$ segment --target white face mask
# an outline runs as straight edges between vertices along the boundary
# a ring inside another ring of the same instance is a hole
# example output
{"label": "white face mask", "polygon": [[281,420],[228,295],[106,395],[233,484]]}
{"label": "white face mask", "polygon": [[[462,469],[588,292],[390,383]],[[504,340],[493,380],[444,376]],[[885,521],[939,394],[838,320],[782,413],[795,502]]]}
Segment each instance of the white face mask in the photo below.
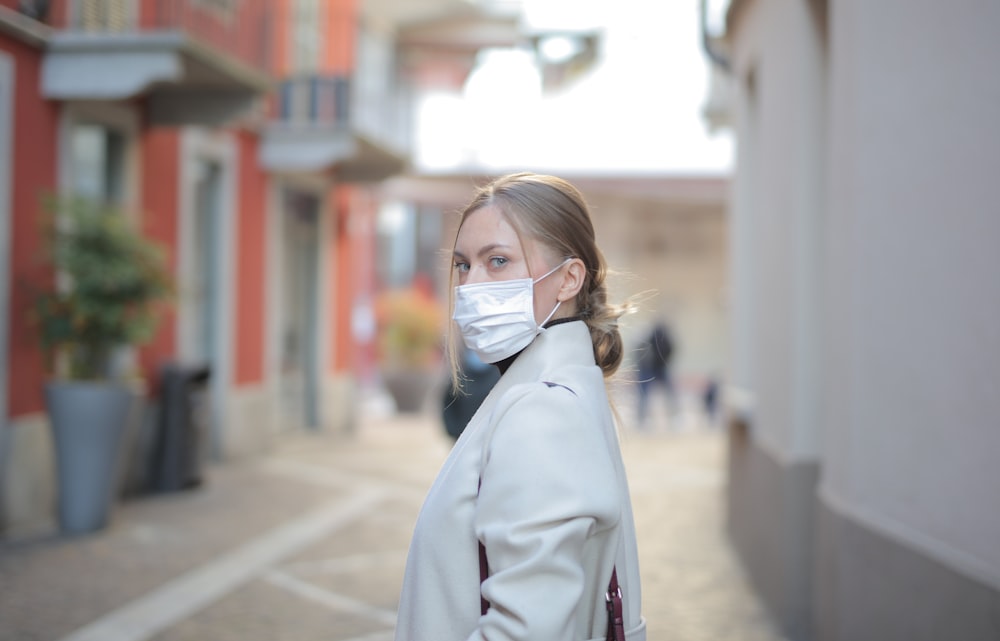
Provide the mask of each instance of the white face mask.
{"label": "white face mask", "polygon": [[536,280],[529,278],[455,286],[455,303],[453,319],[457,324],[467,347],[474,352],[486,363],[496,363],[517,353],[526,347],[542,329],[540,325],[544,325],[554,314],[562,301],[558,301],[553,309],[541,324],[535,322],[533,294],[534,285],[556,271],[571,259],[567,259]]}

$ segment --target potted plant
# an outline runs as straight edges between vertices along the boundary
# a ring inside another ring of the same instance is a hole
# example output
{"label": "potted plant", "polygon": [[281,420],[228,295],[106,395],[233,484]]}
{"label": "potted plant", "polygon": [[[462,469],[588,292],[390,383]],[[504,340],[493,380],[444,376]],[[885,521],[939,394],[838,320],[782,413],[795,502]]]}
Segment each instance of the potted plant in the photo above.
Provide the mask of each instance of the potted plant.
{"label": "potted plant", "polygon": [[49,371],[54,374],[45,387],[45,399],[55,443],[59,498],[59,525],[65,533],[89,532],[106,526],[118,475],[125,425],[136,394],[116,364],[123,349],[150,339],[158,321],[159,304],[172,294],[172,282],[160,248],[144,237],[129,222],[125,215],[111,207],[83,199],[52,199],[43,233],[43,258],[54,273],[52,285],[36,293],[33,313]]}
{"label": "potted plant", "polygon": [[377,354],[383,381],[396,402],[397,410],[401,412],[414,412],[419,410],[436,379],[434,372],[441,362],[444,325],[444,314],[441,306],[435,298],[420,288],[412,288],[384,291],[376,300],[375,310],[377,326]]}

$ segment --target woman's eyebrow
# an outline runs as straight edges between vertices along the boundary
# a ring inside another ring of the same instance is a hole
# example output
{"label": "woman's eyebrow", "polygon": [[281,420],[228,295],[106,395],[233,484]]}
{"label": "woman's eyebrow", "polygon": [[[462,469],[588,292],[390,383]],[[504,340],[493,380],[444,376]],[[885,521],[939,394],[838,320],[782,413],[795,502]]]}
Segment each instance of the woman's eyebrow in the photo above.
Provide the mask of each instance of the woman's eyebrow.
{"label": "woman's eyebrow", "polygon": [[[491,243],[479,249],[476,255],[481,258],[485,255],[498,249],[510,249],[510,246],[502,243]],[[453,252],[453,258],[466,259],[468,258],[462,251],[455,249]]]}
{"label": "woman's eyebrow", "polygon": [[501,243],[491,243],[481,248],[477,254],[480,258],[489,253],[494,251],[498,249],[509,249],[511,246]]}

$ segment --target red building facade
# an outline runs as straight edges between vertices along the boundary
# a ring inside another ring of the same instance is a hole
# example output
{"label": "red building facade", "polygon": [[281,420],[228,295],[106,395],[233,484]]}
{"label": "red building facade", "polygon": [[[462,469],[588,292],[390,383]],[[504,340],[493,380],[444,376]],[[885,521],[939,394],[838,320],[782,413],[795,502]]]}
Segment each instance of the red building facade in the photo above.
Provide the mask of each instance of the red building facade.
{"label": "red building facade", "polygon": [[[418,11],[358,0],[241,0],[235,3],[194,0],[59,0],[34,3],[0,0],[0,258],[0,374],[0,537],[51,524],[55,502],[53,455],[42,391],[49,376],[30,319],[30,284],[46,285],[56,277],[39,263],[41,198],[48,194],[72,194],[110,202],[126,213],[145,236],[162,245],[178,290],[151,341],[129,353],[130,373],[145,382],[146,419],[132,429],[155,430],[159,367],[169,362],[207,364],[212,372],[208,393],[211,454],[218,459],[265,451],[282,432],[299,429],[349,430],[355,415],[358,380],[367,370],[372,349],[353,329],[357,310],[372,298],[375,286],[375,217],[380,203],[374,185],[406,168],[408,142],[404,124],[413,83],[435,65],[453,68],[455,56],[419,57],[429,44],[404,42],[408,24],[452,14],[449,0]],[[476,45],[466,44],[460,55],[470,69]],[[419,73],[406,74],[402,66],[419,58]]]}

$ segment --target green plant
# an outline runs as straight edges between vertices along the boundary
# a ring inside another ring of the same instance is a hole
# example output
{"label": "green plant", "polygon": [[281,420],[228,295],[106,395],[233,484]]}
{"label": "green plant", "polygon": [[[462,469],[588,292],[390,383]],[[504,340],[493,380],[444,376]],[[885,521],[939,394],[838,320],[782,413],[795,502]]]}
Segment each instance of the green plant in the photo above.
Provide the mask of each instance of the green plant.
{"label": "green plant", "polygon": [[158,304],[172,296],[172,281],[160,247],[140,234],[122,213],[108,206],[80,198],[50,200],[43,230],[43,257],[57,276],[51,286],[36,294],[34,312],[41,342],[50,366],[58,360],[70,379],[100,379],[107,375],[110,356],[116,347],[143,343],[151,337],[159,321]]}
{"label": "green plant", "polygon": [[385,291],[376,301],[375,309],[378,332],[378,357],[383,366],[394,368],[420,368],[435,364],[439,360],[443,341],[444,315],[440,304],[431,296],[415,288]]}

